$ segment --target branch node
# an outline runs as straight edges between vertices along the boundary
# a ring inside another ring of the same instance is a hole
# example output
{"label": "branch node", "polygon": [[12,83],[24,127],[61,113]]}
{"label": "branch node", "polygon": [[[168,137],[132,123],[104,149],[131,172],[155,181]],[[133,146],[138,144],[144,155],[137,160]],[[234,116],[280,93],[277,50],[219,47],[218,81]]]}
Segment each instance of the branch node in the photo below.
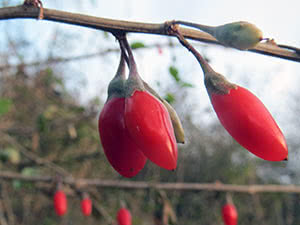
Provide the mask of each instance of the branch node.
{"label": "branch node", "polygon": [[165,33],[168,35],[173,35],[174,37],[177,32],[178,34],[178,31],[179,25],[175,23],[176,21],[174,20],[170,20],[172,21],[166,21],[164,24]]}
{"label": "branch node", "polygon": [[42,0],[25,0],[23,4],[24,6],[28,7],[32,7],[39,8],[39,15],[37,19],[40,20],[42,20],[44,18],[44,14],[43,5],[41,1]]}

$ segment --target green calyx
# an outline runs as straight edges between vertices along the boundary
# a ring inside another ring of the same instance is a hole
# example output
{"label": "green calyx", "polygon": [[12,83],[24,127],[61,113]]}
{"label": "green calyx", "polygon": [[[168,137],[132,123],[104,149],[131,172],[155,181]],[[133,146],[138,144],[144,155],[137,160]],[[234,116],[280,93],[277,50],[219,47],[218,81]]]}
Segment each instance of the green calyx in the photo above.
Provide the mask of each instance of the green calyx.
{"label": "green calyx", "polygon": [[232,89],[236,89],[237,87],[236,85],[230,82],[222,75],[218,73],[214,72],[210,72],[205,74],[204,79],[205,86],[209,94],[215,94],[224,95],[229,94],[230,90]]}
{"label": "green calyx", "polygon": [[125,97],[129,97],[133,95],[136,90],[143,91],[145,91],[145,86],[144,88],[143,82],[137,70],[137,66],[130,46],[125,35],[123,36],[118,38],[120,45],[121,50],[128,65],[129,69],[129,74],[128,78],[125,83],[124,92],[125,90]]}
{"label": "green calyx", "polygon": [[125,93],[125,97],[129,97],[133,95],[135,91],[145,91],[145,86],[144,88],[143,82],[138,73],[136,69],[136,68],[134,69],[130,69],[129,76],[127,80],[126,81],[124,88]]}
{"label": "green calyx", "polygon": [[120,98],[125,97],[125,83],[126,79],[125,72],[125,61],[124,56],[122,53],[121,56],[119,66],[116,74],[109,84],[108,89],[108,96],[107,101],[114,97],[116,98]]}

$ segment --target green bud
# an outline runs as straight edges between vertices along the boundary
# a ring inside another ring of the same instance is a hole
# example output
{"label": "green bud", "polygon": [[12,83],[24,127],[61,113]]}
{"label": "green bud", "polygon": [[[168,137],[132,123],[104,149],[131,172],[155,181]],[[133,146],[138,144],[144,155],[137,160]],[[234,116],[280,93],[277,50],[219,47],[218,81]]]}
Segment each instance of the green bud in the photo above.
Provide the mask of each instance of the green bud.
{"label": "green bud", "polygon": [[215,30],[213,35],[218,41],[227,46],[233,47],[241,50],[245,50],[251,48],[252,48],[263,39],[263,35],[261,30],[251,23],[241,21],[239,22],[235,22],[215,27]]}
{"label": "green bud", "polygon": [[242,21],[230,23],[218,26],[210,26],[199,24],[183,21],[174,21],[174,24],[179,24],[196,28],[208,33],[218,40],[222,44],[226,46],[231,47],[242,50],[246,50],[247,49],[252,48],[262,40],[263,40],[263,36],[262,31],[253,24],[246,22]]}

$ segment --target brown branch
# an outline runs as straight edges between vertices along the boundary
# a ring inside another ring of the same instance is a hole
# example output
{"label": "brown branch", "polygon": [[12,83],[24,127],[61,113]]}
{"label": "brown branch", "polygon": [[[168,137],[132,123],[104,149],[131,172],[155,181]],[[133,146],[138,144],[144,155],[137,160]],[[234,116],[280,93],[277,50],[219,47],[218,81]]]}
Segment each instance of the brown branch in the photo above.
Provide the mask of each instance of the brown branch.
{"label": "brown branch", "polygon": [[[224,184],[219,182],[213,183],[170,183],[134,181],[109,180],[93,179],[88,179],[80,178],[76,179],[72,177],[66,177],[61,179],[64,184],[73,185],[81,188],[89,186],[93,186],[105,188],[135,189],[161,189],[168,190],[191,191],[203,191],[234,192],[239,192],[252,194],[266,192],[264,193],[272,192],[295,193],[300,193],[300,186],[298,185],[246,185]],[[2,171],[0,174],[0,178],[7,180],[18,180],[32,182],[45,182],[47,183],[56,180],[56,177],[48,176],[47,175],[41,176],[26,176],[18,173],[12,172],[8,172]]]}
{"label": "brown branch", "polygon": [[[107,31],[112,33],[125,32],[142,33],[172,36],[172,35],[168,33],[166,28],[168,23],[163,23],[159,24],[123,21],[90,16],[81,14],[72,13],[44,8],[44,20],[46,20],[76,25]],[[295,51],[290,49],[299,49],[291,46],[281,48],[277,45],[266,43],[260,43],[253,49],[248,50],[261,54],[277,57],[294,61],[300,62],[300,55]],[[17,6],[15,7],[10,7],[0,8],[0,20],[4,20],[22,18],[22,19],[29,18],[34,19],[38,17],[39,13],[39,9],[34,7]],[[206,33],[197,30],[182,28],[178,29],[182,35],[186,38],[209,43],[220,44],[213,37]]]}

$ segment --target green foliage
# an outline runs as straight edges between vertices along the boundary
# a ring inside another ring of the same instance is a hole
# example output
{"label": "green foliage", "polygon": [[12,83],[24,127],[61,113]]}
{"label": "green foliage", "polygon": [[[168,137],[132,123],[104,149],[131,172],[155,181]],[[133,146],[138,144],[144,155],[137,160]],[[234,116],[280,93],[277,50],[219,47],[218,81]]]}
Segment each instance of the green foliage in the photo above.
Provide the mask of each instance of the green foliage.
{"label": "green foliage", "polygon": [[194,87],[194,85],[190,83],[183,81],[180,76],[179,73],[178,69],[174,66],[170,66],[169,68],[169,72],[170,74],[174,79],[179,86],[183,88],[190,88]]}
{"label": "green foliage", "polygon": [[187,82],[183,82],[179,85],[181,85],[181,87],[186,88],[192,88],[195,86],[192,84]]}
{"label": "green foliage", "polygon": [[169,68],[169,72],[171,76],[175,79],[176,82],[180,82],[181,80],[179,76],[179,72],[177,68],[174,66],[170,66]]}
{"label": "green foliage", "polygon": [[11,110],[12,104],[13,104],[11,100],[6,98],[0,98],[0,117],[6,113],[9,112],[10,108]]}
{"label": "green foliage", "polygon": [[175,100],[175,96],[171,93],[167,93],[167,95],[163,98],[170,104],[174,103],[176,99]]}
{"label": "green foliage", "polygon": [[145,48],[146,47],[144,43],[142,42],[132,42],[134,43],[130,43],[132,44],[130,45],[132,49]]}

